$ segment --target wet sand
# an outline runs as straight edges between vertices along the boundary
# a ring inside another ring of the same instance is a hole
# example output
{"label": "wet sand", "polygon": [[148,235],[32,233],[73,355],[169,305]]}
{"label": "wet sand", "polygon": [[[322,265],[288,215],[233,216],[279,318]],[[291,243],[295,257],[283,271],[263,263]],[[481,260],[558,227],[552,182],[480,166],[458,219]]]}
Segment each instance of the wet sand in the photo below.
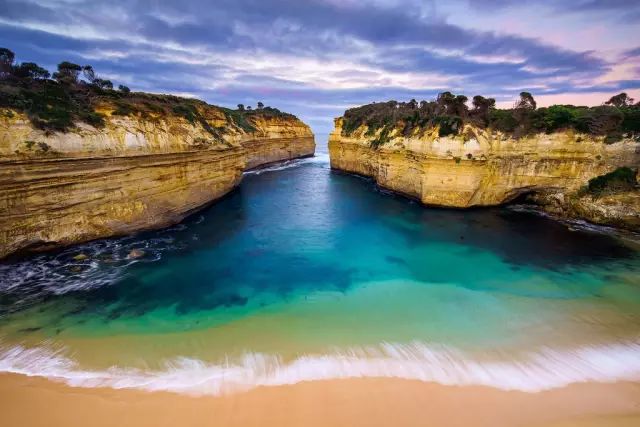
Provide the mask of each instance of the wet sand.
{"label": "wet sand", "polygon": [[578,384],[563,388],[538,393],[508,392],[485,387],[454,387],[408,380],[384,379],[356,379],[308,382],[278,387],[262,387],[246,392],[219,397],[197,397],[161,392],[151,393],[133,390],[118,390],[103,388],[75,388],[41,378],[9,374],[0,374],[0,413],[2,427],[43,426],[138,426],[335,426],[511,426],[552,427],[640,426],[640,383],[594,384]]}

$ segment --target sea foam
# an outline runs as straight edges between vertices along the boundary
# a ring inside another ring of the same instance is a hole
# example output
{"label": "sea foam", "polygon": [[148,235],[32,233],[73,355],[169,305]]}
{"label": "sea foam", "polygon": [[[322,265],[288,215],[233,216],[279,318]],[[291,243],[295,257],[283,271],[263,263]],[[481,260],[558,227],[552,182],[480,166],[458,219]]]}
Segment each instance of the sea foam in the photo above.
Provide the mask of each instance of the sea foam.
{"label": "sea foam", "polygon": [[414,342],[409,344],[382,343],[376,346],[360,347],[323,354],[302,355],[290,361],[284,361],[278,356],[253,353],[248,353],[235,360],[216,364],[209,364],[196,359],[178,358],[167,362],[162,370],[149,370],[115,367],[104,370],[86,370],[66,355],[64,350],[43,347],[33,348],[14,346],[0,350],[0,371],[48,378],[78,387],[109,387],[117,389],[137,389],[149,391],[165,391],[198,395],[219,395],[248,390],[255,387],[293,384],[304,381],[369,377],[411,379],[448,385],[468,386],[473,385],[528,392],[536,392],[582,382],[640,381],[640,343],[634,342],[561,350],[542,348],[511,360],[504,358],[473,358],[459,350],[440,345]]}
{"label": "sea foam", "polygon": [[314,164],[329,165],[329,153],[319,152],[313,156],[309,157],[278,162],[272,165],[269,165],[244,172],[245,175],[259,175],[263,173],[278,171],[298,167],[307,164]]}

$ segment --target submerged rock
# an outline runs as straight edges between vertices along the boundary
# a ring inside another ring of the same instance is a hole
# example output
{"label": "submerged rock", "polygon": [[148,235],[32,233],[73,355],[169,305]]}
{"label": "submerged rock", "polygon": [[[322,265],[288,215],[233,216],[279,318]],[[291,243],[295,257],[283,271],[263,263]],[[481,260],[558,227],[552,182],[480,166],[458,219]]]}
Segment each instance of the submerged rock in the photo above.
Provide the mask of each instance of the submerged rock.
{"label": "submerged rock", "polygon": [[143,257],[145,255],[145,251],[144,251],[140,249],[134,249],[130,251],[128,255],[128,258],[133,259],[135,259]]}

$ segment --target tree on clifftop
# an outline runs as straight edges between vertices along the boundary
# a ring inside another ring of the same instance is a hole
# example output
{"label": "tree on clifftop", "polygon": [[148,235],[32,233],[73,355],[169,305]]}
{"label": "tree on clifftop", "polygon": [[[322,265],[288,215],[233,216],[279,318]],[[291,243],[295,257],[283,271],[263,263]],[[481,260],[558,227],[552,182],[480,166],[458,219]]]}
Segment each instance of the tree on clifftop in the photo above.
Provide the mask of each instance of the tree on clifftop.
{"label": "tree on clifftop", "polygon": [[620,107],[624,107],[633,105],[634,99],[629,97],[627,94],[623,92],[610,98],[605,104],[620,108]]}
{"label": "tree on clifftop", "polygon": [[83,75],[85,78],[89,83],[93,83],[96,79],[95,71],[94,71],[93,67],[89,65],[85,65],[82,69]]}
{"label": "tree on clifftop", "polygon": [[513,112],[513,116],[519,125],[519,131],[523,133],[529,132],[532,127],[532,117],[536,109],[537,104],[530,92],[520,92],[520,99],[515,103],[515,107]]}
{"label": "tree on clifftop", "polygon": [[457,95],[454,99],[454,114],[463,118],[467,115],[468,109],[466,103],[468,100],[467,96],[461,95]]}
{"label": "tree on clifftop", "polygon": [[437,106],[436,114],[440,115],[441,114],[447,114],[451,113],[451,110],[454,103],[455,97],[451,92],[447,91],[439,94],[438,95],[436,100]]}
{"label": "tree on clifftop", "polygon": [[261,109],[265,106],[264,105],[262,102],[258,102],[257,104],[257,108],[260,109]]}
{"label": "tree on clifftop", "polygon": [[6,77],[11,74],[13,68],[13,64],[15,59],[15,55],[14,52],[6,48],[0,48],[0,77]]}
{"label": "tree on clifftop", "polygon": [[80,65],[65,61],[58,64],[58,71],[53,74],[53,78],[59,81],[60,83],[73,84],[77,83],[78,78],[79,74],[83,69]]}
{"label": "tree on clifftop", "polygon": [[516,102],[515,108],[518,109],[534,110],[537,108],[537,104],[530,92],[521,92],[520,95],[520,100]]}
{"label": "tree on clifftop", "polygon": [[92,84],[101,89],[108,90],[114,89],[113,88],[113,83],[109,80],[99,78],[95,78],[95,79]]}
{"label": "tree on clifftop", "polygon": [[437,105],[436,112],[437,115],[447,115],[465,117],[468,110],[466,103],[468,99],[465,95],[455,95],[447,91],[439,94],[436,100]]}
{"label": "tree on clifftop", "polygon": [[495,108],[496,100],[493,98],[487,98],[477,95],[472,98],[472,103],[474,110],[482,112],[486,112],[491,109]]}
{"label": "tree on clifftop", "polygon": [[39,66],[35,63],[31,62],[25,62],[27,63],[22,63],[18,66],[14,67],[14,75],[21,79],[32,79],[37,80],[46,79],[50,77],[49,71]]}
{"label": "tree on clifftop", "polygon": [[489,114],[491,110],[495,109],[495,105],[496,101],[494,98],[486,98],[479,95],[473,96],[472,102],[473,108],[472,112],[472,116],[478,120],[482,126],[486,126],[489,121]]}

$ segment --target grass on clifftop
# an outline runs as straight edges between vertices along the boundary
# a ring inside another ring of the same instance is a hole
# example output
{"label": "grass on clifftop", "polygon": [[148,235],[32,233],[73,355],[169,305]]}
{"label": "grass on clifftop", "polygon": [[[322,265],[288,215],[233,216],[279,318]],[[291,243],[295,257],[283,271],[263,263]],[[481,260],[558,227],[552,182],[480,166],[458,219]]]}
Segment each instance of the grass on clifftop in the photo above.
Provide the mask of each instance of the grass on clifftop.
{"label": "grass on clifftop", "polygon": [[258,103],[259,108],[253,110],[243,107],[236,110],[211,106],[203,101],[169,95],[161,95],[139,92],[131,92],[128,87],[121,85],[116,89],[111,81],[99,78],[91,66],[82,66],[68,62],[60,63],[56,72],[52,73],[34,63],[14,63],[15,54],[7,48],[0,48],[0,106],[26,113],[34,126],[48,132],[65,132],[74,127],[76,122],[83,122],[98,128],[104,126],[106,118],[95,109],[102,105],[111,105],[114,109],[113,116],[138,116],[147,120],[153,120],[159,117],[172,116],[182,117],[193,124],[199,123],[202,127],[218,139],[222,130],[211,126],[205,116],[207,108],[219,108],[225,115],[227,119],[246,132],[252,132],[256,130],[252,122],[259,117],[266,118],[295,118],[295,116]]}
{"label": "grass on clifftop", "polygon": [[350,109],[344,113],[342,133],[346,136],[350,135],[363,124],[369,127],[365,135],[373,137],[382,128],[381,135],[371,141],[372,147],[377,147],[386,141],[391,130],[398,129],[401,135],[408,137],[417,129],[423,130],[437,127],[439,136],[458,135],[466,123],[481,128],[488,128],[506,133],[518,138],[529,134],[554,132],[567,129],[573,129],[579,132],[604,137],[604,143],[613,143],[622,139],[624,135],[640,138],[640,103],[633,104],[633,100],[624,93],[615,96],[600,106],[590,107],[567,105],[560,105],[538,108],[532,95],[526,92],[520,93],[520,99],[512,109],[496,109],[495,99],[476,96],[471,100],[472,108],[468,108],[466,96],[445,92],[438,95],[435,101],[418,101],[402,102],[392,101],[370,104]]}

